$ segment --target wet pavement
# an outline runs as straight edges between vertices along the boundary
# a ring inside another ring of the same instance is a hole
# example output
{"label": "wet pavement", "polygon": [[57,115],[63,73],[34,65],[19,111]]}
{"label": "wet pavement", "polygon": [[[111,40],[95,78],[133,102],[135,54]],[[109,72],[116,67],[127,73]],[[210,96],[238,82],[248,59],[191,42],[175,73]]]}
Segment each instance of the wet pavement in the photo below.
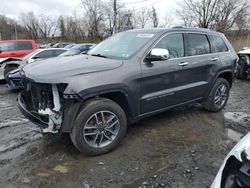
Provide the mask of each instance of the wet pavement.
{"label": "wet pavement", "polygon": [[17,93],[8,91],[4,85],[0,85],[0,110],[0,187],[89,187],[121,187],[125,188],[144,187],[209,187],[217,172],[225,156],[240,138],[247,133],[250,127],[250,80],[246,81],[236,81],[232,89],[228,104],[222,112],[216,113],[210,113],[203,110],[200,105],[195,104],[171,110],[142,120],[129,128],[126,138],[116,150],[103,156],[91,157],[84,156],[75,149],[67,135],[56,136],[50,135],[41,135],[40,130],[21,115],[16,104]]}

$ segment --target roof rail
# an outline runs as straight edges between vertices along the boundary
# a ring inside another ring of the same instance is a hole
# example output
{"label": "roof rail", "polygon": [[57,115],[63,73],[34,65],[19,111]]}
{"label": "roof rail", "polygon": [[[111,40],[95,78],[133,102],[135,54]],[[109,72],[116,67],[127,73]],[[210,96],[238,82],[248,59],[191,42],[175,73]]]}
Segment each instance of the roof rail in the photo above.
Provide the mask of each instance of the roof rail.
{"label": "roof rail", "polygon": [[176,26],[172,27],[172,29],[181,28],[185,28],[182,26]]}

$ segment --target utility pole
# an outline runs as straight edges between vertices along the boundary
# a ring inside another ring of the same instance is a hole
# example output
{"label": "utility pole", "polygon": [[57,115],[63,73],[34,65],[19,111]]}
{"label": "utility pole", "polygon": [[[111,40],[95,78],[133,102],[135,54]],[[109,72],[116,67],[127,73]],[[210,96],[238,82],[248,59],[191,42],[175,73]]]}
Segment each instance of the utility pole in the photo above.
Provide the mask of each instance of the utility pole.
{"label": "utility pole", "polygon": [[14,24],[15,30],[15,37],[17,41],[18,39],[17,28],[17,24],[16,20]]}
{"label": "utility pole", "polygon": [[2,40],[2,34],[0,30],[0,40]]}
{"label": "utility pole", "polygon": [[117,31],[117,0],[114,0],[114,26],[113,33],[114,35]]}

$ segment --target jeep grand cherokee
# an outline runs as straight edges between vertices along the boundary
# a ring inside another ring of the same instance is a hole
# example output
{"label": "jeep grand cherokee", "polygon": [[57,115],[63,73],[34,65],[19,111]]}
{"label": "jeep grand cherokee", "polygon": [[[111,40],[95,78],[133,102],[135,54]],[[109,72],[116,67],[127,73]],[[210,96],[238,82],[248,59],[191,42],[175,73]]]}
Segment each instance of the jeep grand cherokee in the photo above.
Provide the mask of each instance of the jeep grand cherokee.
{"label": "jeep grand cherokee", "polygon": [[135,122],[144,117],[158,113],[174,107],[193,102],[201,102],[205,109],[214,112],[220,111],[226,105],[233,80],[233,75],[237,59],[235,51],[223,34],[205,29],[176,27],[171,29],[144,29],[122,32],[107,39],[96,46],[85,56],[78,56],[48,59],[25,66],[21,72],[25,89],[18,97],[19,106],[23,114],[33,122],[41,126],[43,132],[57,133],[62,132],[70,133],[71,140],[78,150],[87,155],[99,155],[109,152],[119,144],[126,133],[127,125]]}

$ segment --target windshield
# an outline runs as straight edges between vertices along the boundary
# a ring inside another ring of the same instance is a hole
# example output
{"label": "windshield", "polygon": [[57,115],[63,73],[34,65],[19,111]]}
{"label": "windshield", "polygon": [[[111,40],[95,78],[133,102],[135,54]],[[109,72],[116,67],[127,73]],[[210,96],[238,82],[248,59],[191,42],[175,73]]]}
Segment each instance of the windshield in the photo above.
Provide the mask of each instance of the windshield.
{"label": "windshield", "polygon": [[90,55],[94,55],[105,56],[108,58],[124,60],[124,59],[128,59],[131,57],[139,50],[152,38],[154,34],[148,33],[127,32],[124,32],[117,34],[109,38],[97,45],[87,53]]}

